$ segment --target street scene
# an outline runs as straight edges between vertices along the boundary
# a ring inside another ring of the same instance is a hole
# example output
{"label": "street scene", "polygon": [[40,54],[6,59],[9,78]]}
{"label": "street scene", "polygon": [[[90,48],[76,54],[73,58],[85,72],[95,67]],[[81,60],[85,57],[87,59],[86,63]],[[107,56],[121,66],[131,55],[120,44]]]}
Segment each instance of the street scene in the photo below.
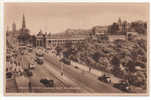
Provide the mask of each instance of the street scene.
{"label": "street scene", "polygon": [[[5,52],[5,61],[6,63],[4,67],[5,85],[5,92],[8,93],[54,93],[63,94],[74,93],[72,94],[90,93],[94,94],[99,93],[100,95],[104,93],[109,94],[143,94],[148,93],[148,49],[147,44],[148,28],[148,4],[144,3],[136,4],[117,4],[107,3],[103,4],[95,3],[93,4],[83,3],[15,3],[5,3],[4,7],[5,13]],[[127,11],[127,7],[132,10]]]}

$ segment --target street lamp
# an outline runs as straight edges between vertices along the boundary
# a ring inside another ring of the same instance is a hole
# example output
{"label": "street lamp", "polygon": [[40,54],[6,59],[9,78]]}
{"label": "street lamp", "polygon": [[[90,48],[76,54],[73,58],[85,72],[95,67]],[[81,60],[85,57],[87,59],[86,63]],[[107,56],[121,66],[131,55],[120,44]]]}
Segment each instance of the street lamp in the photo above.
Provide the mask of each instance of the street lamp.
{"label": "street lamp", "polygon": [[63,76],[63,58],[62,58],[59,60],[61,64],[60,66],[61,68],[61,76]]}
{"label": "street lamp", "polygon": [[29,92],[32,92],[32,87],[31,78],[33,74],[31,70],[30,69],[30,64],[29,62],[27,73],[26,71],[27,76],[29,79],[28,86],[29,88]]}
{"label": "street lamp", "polygon": [[63,62],[61,62],[61,76],[63,76]]}

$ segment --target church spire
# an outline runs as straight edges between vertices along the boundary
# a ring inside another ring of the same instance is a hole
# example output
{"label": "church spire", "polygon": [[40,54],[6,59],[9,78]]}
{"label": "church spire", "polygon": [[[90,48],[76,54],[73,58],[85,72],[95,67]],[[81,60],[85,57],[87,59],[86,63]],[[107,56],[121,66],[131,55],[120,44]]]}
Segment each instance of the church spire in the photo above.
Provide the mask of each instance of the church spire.
{"label": "church spire", "polygon": [[22,29],[25,29],[26,27],[25,17],[23,13],[23,20],[22,25]]}
{"label": "church spire", "polygon": [[121,18],[119,16],[118,24],[121,25],[122,23]]}

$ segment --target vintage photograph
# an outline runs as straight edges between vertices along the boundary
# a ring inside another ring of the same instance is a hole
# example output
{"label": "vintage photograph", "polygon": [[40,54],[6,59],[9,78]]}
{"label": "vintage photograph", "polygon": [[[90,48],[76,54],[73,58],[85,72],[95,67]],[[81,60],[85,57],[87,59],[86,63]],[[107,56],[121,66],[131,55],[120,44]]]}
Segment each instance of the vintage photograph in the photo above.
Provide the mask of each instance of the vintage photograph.
{"label": "vintage photograph", "polygon": [[148,76],[149,78],[148,63],[148,48],[149,32],[148,28],[149,22],[149,3],[48,3],[37,3],[10,3],[4,3],[4,19],[5,49],[4,84],[5,88],[4,89],[5,95],[82,95],[148,95],[149,91],[148,83],[149,84]]}

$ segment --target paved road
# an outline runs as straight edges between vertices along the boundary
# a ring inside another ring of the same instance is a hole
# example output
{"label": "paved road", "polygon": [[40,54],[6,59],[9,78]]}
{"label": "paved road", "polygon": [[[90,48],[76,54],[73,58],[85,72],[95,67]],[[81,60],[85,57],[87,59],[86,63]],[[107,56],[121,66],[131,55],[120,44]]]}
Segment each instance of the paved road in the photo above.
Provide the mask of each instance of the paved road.
{"label": "paved road", "polygon": [[[111,85],[100,82],[97,78],[97,77],[92,74],[91,73],[82,71],[83,70],[75,69],[74,67],[66,65],[60,62],[54,57],[49,55],[45,55],[44,58],[44,64],[41,65],[37,64],[36,63],[36,67],[33,71],[33,75],[30,79],[29,77],[29,81],[31,81],[32,87],[32,92],[36,92],[34,93],[40,92],[59,93],[121,93],[121,91],[117,89],[112,87]],[[40,79],[45,78],[47,77],[50,79],[54,80],[55,86],[52,88],[47,88],[42,84],[40,83]],[[30,62],[33,55],[32,54],[28,54],[23,56],[24,63],[26,66]],[[63,69],[63,71],[64,75],[62,77],[61,73]]]}
{"label": "paved road", "polygon": [[[117,89],[116,89],[109,85],[101,82],[97,79],[98,78],[90,73],[81,71],[82,70],[76,69],[74,67],[63,64],[63,69],[64,77],[66,77],[73,81],[74,83],[78,84],[78,87],[83,90],[84,90],[89,93],[121,93],[121,91]],[[62,68],[61,69],[61,64],[56,58],[49,55],[45,55],[45,63],[47,63],[52,67],[47,68],[48,71],[50,68],[50,72],[52,68],[56,69],[57,71],[61,72]]]}
{"label": "paved road", "polygon": [[[75,93],[84,92],[84,90],[74,89],[70,88],[72,87],[76,88],[76,87],[75,83],[74,83],[68,79],[64,78],[64,79],[59,78],[62,76],[60,76],[60,72],[57,71],[53,69],[49,68],[50,66],[49,64],[45,62],[45,63],[41,65],[37,64],[36,63],[36,67],[33,71],[33,75],[30,79],[30,80],[32,84],[32,92],[43,92],[58,93],[69,93],[73,92]],[[48,78],[52,80],[54,80],[54,82],[55,86],[51,88],[47,88],[42,84],[40,83],[40,79],[42,79],[43,78]],[[24,59],[26,62],[30,62],[31,58],[32,58],[30,54],[30,57],[29,55],[25,55],[24,58]],[[47,69],[48,68],[50,69]]]}

